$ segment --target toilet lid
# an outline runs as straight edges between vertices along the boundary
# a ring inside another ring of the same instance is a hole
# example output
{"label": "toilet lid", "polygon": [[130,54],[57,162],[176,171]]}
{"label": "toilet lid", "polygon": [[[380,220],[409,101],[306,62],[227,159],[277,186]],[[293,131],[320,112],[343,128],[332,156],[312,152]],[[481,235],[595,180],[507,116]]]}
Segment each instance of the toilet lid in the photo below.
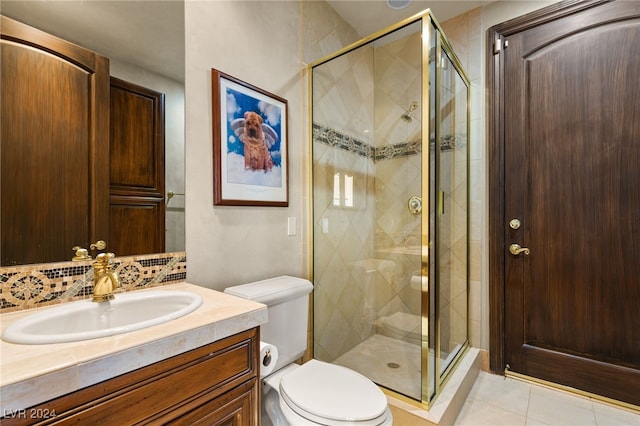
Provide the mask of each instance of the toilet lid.
{"label": "toilet lid", "polygon": [[289,407],[298,414],[311,420],[324,419],[340,421],[365,421],[374,419],[384,414],[387,408],[387,401],[385,396],[375,384],[364,376],[350,369],[316,360],[311,360],[283,377],[280,383],[280,392]]}

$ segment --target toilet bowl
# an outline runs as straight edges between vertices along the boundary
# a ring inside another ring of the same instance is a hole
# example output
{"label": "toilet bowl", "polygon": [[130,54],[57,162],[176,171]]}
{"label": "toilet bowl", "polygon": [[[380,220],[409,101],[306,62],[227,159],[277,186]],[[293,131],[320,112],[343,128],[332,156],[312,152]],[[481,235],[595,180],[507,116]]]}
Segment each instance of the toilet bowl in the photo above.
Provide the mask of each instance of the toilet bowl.
{"label": "toilet bowl", "polygon": [[356,371],[340,366],[317,360],[311,360],[301,365],[295,363],[306,351],[307,343],[308,295],[313,287],[309,281],[298,278],[285,276],[228,288],[226,293],[267,304],[269,321],[261,326],[261,341],[277,348],[278,355],[274,371],[267,375],[261,374],[263,398],[261,407],[265,417],[263,423],[278,426],[318,425],[335,426],[357,425],[362,426],[387,426],[393,424],[393,418],[384,393],[370,380]]}
{"label": "toilet bowl", "polygon": [[263,380],[263,389],[265,410],[273,425],[315,425],[344,426],[348,425],[377,426],[392,425],[393,421],[385,396],[375,384],[365,377],[350,369],[316,360],[311,360],[302,365],[292,364]]}

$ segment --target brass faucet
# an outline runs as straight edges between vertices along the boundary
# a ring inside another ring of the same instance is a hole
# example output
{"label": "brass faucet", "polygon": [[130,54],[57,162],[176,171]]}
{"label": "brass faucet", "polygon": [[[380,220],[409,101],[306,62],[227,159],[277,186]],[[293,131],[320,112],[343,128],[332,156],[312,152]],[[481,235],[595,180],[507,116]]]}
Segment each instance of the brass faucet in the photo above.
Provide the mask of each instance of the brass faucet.
{"label": "brass faucet", "polygon": [[92,302],[103,302],[115,299],[114,298],[114,292],[120,285],[118,274],[113,269],[112,259],[116,256],[112,253],[101,253],[97,255],[94,265],[94,285]]}

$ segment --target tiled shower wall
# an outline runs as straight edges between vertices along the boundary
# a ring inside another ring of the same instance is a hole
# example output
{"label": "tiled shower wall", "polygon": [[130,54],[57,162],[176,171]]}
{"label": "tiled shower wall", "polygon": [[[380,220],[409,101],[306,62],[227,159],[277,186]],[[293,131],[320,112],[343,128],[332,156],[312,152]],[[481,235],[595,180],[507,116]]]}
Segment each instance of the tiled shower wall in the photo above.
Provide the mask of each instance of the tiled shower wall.
{"label": "tiled shower wall", "polygon": [[[379,318],[389,318],[396,313],[405,314],[400,322],[407,333],[413,333],[414,343],[416,336],[421,334],[421,279],[421,214],[413,215],[408,208],[408,200],[413,196],[422,197],[422,142],[421,138],[422,122],[422,44],[419,31],[375,48],[375,78],[376,96],[375,119],[376,151],[385,154],[377,156],[375,192],[376,196],[375,217],[376,256],[393,265],[394,275],[388,275],[386,286],[392,290],[386,303],[377,313]],[[403,114],[411,114],[410,122],[401,118]],[[410,113],[410,105],[415,102],[417,108]]]}
{"label": "tiled shower wall", "polygon": [[[0,313],[51,305],[89,298],[93,290],[93,260],[86,261],[39,264],[0,268]],[[121,280],[121,291],[135,290],[182,282],[186,280],[186,252],[181,252],[117,257],[114,261],[114,268]]]}
{"label": "tiled shower wall", "polygon": [[[348,137],[327,128],[314,126],[314,229],[314,285],[315,317],[314,321],[315,357],[322,360],[331,361],[371,335],[373,331],[372,321],[375,317],[375,303],[369,295],[373,296],[372,289],[381,284],[377,272],[364,277],[359,270],[376,270],[376,266],[367,265],[362,259],[372,259],[374,244],[373,233],[374,219],[369,209],[374,205],[373,186],[373,167],[372,158],[337,146],[324,144],[322,133],[331,135],[330,141],[341,141]],[[354,187],[354,207],[333,206],[333,182],[335,173],[347,174],[353,177]]]}
{"label": "tiled shower wall", "polygon": [[[330,362],[372,334],[371,318],[375,313],[369,304],[363,303],[369,287],[376,286],[374,278],[372,283],[362,281],[357,271],[362,266],[360,260],[373,258],[374,241],[373,237],[374,221],[370,211],[375,204],[373,186],[373,90],[373,63],[372,48],[366,47],[329,63],[314,73],[313,185],[314,189],[314,302],[315,306],[314,331],[314,357]],[[324,23],[305,30],[305,60],[312,62],[326,56],[359,39],[359,35],[330,8],[320,2],[306,2],[304,12],[316,16],[308,22]],[[333,183],[337,172],[344,183],[345,175],[353,177],[353,206],[334,205]]]}
{"label": "tiled shower wall", "polygon": [[[398,312],[410,313],[417,318],[420,313],[420,287],[410,284],[412,276],[420,276],[420,254],[408,255],[395,250],[414,240],[416,245],[420,243],[420,218],[407,213],[406,202],[411,195],[420,195],[421,181],[420,105],[414,114],[418,119],[408,124],[399,118],[411,103],[419,100],[421,91],[420,37],[400,40],[375,49],[366,46],[316,69],[314,74],[314,245],[315,300],[316,306],[314,328],[316,358],[332,361],[375,333],[377,319]],[[353,206],[334,205],[333,189],[335,173],[353,178]]]}

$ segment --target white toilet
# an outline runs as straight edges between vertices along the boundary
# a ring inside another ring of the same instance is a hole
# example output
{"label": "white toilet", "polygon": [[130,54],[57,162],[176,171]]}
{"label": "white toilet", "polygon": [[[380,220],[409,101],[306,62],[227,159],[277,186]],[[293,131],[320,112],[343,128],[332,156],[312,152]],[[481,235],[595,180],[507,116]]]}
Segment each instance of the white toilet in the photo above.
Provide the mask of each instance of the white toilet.
{"label": "white toilet", "polygon": [[304,354],[307,346],[308,295],[314,287],[308,280],[287,276],[283,276],[228,288],[224,292],[237,296],[266,304],[268,308],[268,323],[261,325],[260,340],[276,347],[278,356],[271,374],[263,375],[271,366],[261,371],[263,412],[274,426],[323,425],[335,426],[356,425],[366,426],[393,425],[393,419],[384,394],[374,383],[359,373],[347,368],[316,360],[299,365],[293,362]]}

